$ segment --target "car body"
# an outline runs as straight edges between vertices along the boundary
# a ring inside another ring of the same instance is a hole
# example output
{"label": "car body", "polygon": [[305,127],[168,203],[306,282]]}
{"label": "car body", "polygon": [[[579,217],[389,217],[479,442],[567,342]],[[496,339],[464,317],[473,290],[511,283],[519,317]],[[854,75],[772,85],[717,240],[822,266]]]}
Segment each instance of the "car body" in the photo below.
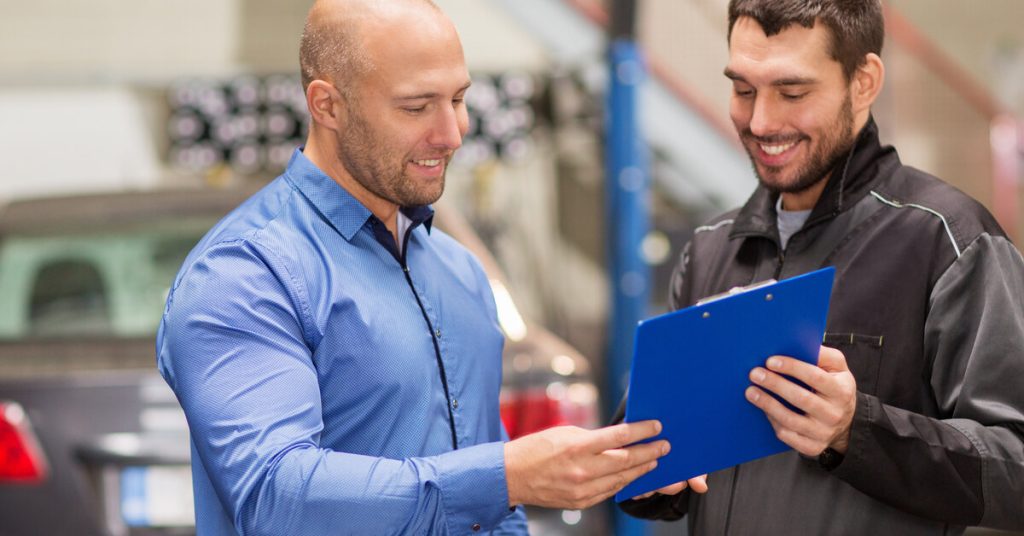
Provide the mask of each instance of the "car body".
{"label": "car body", "polygon": [[[137,535],[194,533],[187,425],[175,397],[155,370],[154,335],[172,279],[190,249],[214,223],[252,193],[251,189],[150,191],[83,195],[14,202],[0,210],[0,327],[0,536],[46,535]],[[502,326],[507,336],[503,367],[502,416],[513,437],[559,424],[596,425],[597,395],[586,360],[561,340],[519,316],[499,269],[465,221],[454,211],[439,206],[436,223],[480,256],[494,288]],[[583,512],[529,509],[530,525],[533,534],[604,533],[607,515],[599,509]]]}

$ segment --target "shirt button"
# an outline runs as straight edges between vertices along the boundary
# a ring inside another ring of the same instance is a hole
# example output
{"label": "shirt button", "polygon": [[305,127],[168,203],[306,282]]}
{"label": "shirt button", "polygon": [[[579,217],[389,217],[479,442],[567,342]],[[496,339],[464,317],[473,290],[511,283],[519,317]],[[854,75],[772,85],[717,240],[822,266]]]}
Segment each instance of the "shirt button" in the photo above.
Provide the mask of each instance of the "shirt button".
{"label": "shirt button", "polygon": [[474,523],[471,527],[474,532],[477,532],[481,530],[481,525],[478,523]]}
{"label": "shirt button", "polygon": [[457,409],[459,407],[459,403],[457,399],[453,399],[452,404],[453,408]]}
{"label": "shirt button", "polygon": [[442,330],[438,329],[434,331],[437,338],[440,338],[441,336],[441,331]]}

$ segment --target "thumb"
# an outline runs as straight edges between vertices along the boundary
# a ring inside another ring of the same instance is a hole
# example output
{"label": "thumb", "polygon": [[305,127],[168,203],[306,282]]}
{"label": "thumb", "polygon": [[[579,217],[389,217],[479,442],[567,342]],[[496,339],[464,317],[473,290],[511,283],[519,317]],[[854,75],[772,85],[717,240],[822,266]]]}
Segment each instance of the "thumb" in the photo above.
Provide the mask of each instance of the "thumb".
{"label": "thumb", "polygon": [[818,366],[828,372],[840,372],[849,370],[844,354],[840,350],[825,346],[821,346],[818,358]]}

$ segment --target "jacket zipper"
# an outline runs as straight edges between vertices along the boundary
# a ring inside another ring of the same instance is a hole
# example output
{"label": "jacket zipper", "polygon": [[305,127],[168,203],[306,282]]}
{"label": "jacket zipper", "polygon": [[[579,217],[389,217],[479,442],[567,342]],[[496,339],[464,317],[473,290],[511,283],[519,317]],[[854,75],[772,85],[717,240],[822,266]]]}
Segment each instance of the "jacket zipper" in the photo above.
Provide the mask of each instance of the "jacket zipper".
{"label": "jacket zipper", "polygon": [[430,320],[411,278],[411,273],[406,261],[406,254],[408,250],[408,243],[411,232],[407,232],[403,240],[403,245],[400,262],[404,274],[407,282],[418,304],[431,336],[445,397],[451,434],[452,446],[453,450],[458,450],[458,445],[451,398],[446,373],[439,346],[438,336]]}

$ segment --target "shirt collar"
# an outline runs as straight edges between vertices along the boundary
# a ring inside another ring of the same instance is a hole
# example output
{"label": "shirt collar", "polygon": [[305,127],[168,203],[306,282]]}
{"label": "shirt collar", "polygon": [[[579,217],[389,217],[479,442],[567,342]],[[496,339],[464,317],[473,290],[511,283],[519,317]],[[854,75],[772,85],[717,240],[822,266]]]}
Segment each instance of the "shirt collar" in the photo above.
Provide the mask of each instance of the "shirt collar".
{"label": "shirt collar", "polygon": [[[303,147],[299,147],[293,152],[284,174],[286,178],[299,190],[346,240],[350,240],[366,222],[375,215],[345,189],[321,170],[302,153]],[[429,233],[432,227],[433,209],[428,205],[399,208],[403,214],[411,220],[413,228],[422,223]]]}

